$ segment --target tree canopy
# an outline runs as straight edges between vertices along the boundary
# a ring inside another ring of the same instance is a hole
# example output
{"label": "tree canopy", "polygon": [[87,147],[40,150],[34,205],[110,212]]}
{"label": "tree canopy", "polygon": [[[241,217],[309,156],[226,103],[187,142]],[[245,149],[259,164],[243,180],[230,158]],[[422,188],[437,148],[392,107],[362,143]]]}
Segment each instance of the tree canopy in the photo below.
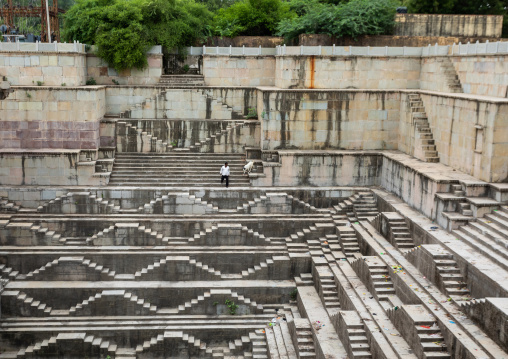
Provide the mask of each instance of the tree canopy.
{"label": "tree canopy", "polygon": [[392,29],[395,23],[394,17],[398,3],[392,0],[352,0],[346,3],[340,3],[336,5],[318,0],[291,0],[290,5],[291,9],[296,12],[299,16],[295,18],[281,21],[278,27],[278,34],[288,39],[294,38],[303,33],[312,34],[326,34],[336,36],[350,36],[355,38],[360,35],[368,35],[389,33]]}
{"label": "tree canopy", "polygon": [[98,56],[107,61],[109,65],[117,70],[135,67],[142,68],[147,65],[146,50],[155,45],[161,45],[169,49],[187,46],[206,34],[208,24],[212,18],[212,13],[203,5],[190,0],[77,0],[75,5],[64,15],[64,24],[63,37],[65,41],[78,40],[83,43],[98,46]]}
{"label": "tree canopy", "polygon": [[222,36],[233,37],[238,35],[265,36],[273,35],[280,21],[296,17],[295,13],[291,11],[288,3],[280,0],[242,0],[236,2],[228,8],[223,8],[219,9],[213,21],[214,23],[213,27],[215,35]]}

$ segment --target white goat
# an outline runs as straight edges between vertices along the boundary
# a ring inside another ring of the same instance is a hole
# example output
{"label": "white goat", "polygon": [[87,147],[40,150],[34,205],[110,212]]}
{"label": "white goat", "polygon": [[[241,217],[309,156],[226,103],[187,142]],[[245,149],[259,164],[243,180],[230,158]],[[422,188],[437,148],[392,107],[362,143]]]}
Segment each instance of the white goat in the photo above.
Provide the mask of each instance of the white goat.
{"label": "white goat", "polygon": [[251,170],[252,170],[254,165],[253,161],[251,161],[247,163],[243,168],[243,173],[245,174],[247,174],[245,173],[250,174]]}

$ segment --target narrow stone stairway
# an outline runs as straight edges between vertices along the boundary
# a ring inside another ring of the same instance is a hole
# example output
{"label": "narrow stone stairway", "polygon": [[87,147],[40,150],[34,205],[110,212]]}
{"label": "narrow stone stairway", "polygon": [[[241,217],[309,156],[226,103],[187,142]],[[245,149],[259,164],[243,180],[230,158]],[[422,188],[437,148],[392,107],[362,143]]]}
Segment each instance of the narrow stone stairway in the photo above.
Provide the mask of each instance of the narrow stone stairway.
{"label": "narrow stone stairway", "polygon": [[415,151],[414,156],[426,162],[437,163],[440,161],[432,131],[430,127],[423,102],[419,94],[410,94],[409,97],[412,120],[416,130],[417,142],[415,145]]}
{"label": "narrow stone stairway", "polygon": [[109,185],[114,186],[170,186],[183,187],[210,186],[221,187],[219,171],[226,160],[231,168],[229,180],[231,187],[241,187],[250,186],[249,178],[243,175],[243,167],[245,163],[245,154],[216,154],[176,153],[172,154],[138,153],[117,153]]}
{"label": "narrow stone stairway", "polygon": [[452,93],[463,93],[462,85],[456,70],[453,64],[449,58],[445,56],[440,59],[440,64],[446,78],[447,85]]}
{"label": "narrow stone stairway", "polygon": [[169,87],[188,87],[205,86],[204,76],[202,75],[183,74],[185,75],[162,75],[159,80],[159,84],[163,84]]}

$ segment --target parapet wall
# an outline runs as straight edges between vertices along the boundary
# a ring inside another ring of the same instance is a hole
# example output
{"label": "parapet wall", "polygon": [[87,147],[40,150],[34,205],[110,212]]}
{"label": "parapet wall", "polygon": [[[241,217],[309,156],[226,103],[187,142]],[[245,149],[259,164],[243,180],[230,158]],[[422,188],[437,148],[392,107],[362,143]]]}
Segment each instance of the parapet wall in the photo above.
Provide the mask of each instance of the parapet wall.
{"label": "parapet wall", "polygon": [[137,68],[127,69],[119,72],[112,68],[102,59],[93,54],[86,55],[87,79],[94,78],[94,79],[98,85],[114,85],[113,80],[118,82],[119,85],[153,85],[158,83],[162,73],[162,66],[163,54],[148,54],[147,58],[148,66],[143,69],[135,69]]}
{"label": "parapet wall", "polygon": [[501,37],[502,33],[503,19],[503,15],[454,15],[432,14],[396,14],[396,25],[394,31],[394,35],[401,36],[464,36],[487,37]]}
{"label": "parapet wall", "polygon": [[330,56],[277,56],[275,79],[275,86],[284,89],[304,88],[313,89],[410,89],[419,89],[420,69],[420,57],[387,57],[353,56],[342,57]]}
{"label": "parapet wall", "polygon": [[271,56],[203,56],[203,74],[205,78],[205,82],[207,86],[245,86],[249,87],[256,86],[275,86],[275,57]]}
{"label": "parapet wall", "polygon": [[[128,69],[119,73],[114,69],[109,67],[106,62],[98,57],[93,53],[84,53],[84,45],[68,44],[48,44],[16,43],[24,46],[8,48],[5,52],[5,46],[0,46],[0,76],[5,76],[11,85],[28,86],[34,86],[39,84],[49,86],[84,86],[87,80],[93,77],[98,85],[114,85],[113,79],[121,85],[150,85],[157,84],[162,74],[162,55],[160,46],[152,48],[147,55],[148,66],[143,69]],[[9,43],[3,43],[9,45],[16,45]]]}
{"label": "parapet wall", "polygon": [[34,86],[40,82],[47,86],[79,86],[84,84],[87,71],[85,53],[32,52],[3,52],[0,57],[0,76],[6,76],[11,85]]}

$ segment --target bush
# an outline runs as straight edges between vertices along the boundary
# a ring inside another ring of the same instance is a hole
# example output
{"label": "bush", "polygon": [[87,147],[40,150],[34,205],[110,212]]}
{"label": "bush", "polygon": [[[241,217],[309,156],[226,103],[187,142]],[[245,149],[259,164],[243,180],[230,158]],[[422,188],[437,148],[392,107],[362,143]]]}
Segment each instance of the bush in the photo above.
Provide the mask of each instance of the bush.
{"label": "bush", "polygon": [[92,77],[90,77],[90,78],[86,80],[86,85],[97,85],[96,80]]}
{"label": "bush", "polygon": [[301,34],[329,34],[337,37],[348,36],[355,38],[361,35],[387,34],[391,32],[395,23],[395,16],[397,4],[394,0],[352,0],[346,3],[337,5],[321,3],[319,0],[292,0],[290,4],[292,10],[300,16],[296,18],[283,20],[279,25],[277,34],[288,39],[296,38]]}
{"label": "bush", "polygon": [[233,37],[242,35],[257,36],[269,36],[274,34],[278,25],[281,20],[294,18],[296,14],[290,10],[289,4],[280,0],[242,0],[225,9],[223,8],[219,10],[214,18],[214,33],[219,36]]}

